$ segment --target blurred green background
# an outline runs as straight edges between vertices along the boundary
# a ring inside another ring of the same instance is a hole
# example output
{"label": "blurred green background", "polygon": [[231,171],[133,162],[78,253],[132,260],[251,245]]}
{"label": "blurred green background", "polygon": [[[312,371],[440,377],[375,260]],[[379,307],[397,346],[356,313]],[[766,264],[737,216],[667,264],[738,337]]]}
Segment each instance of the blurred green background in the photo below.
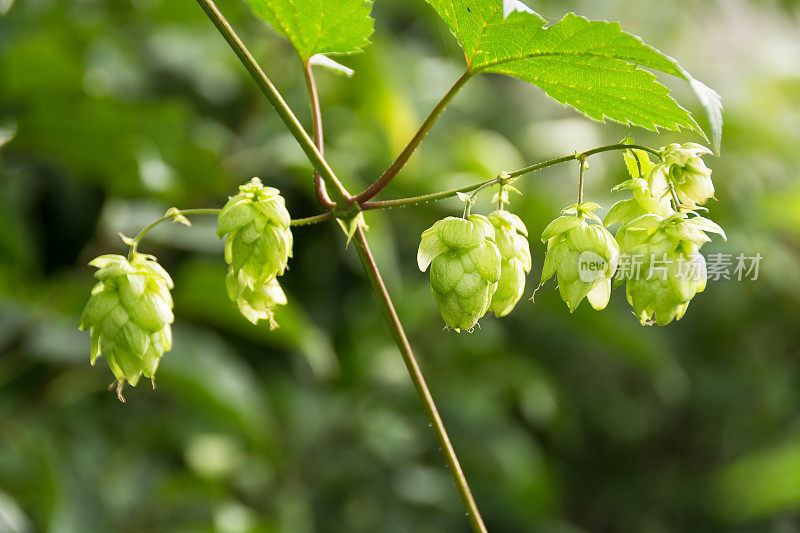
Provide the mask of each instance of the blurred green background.
{"label": "blurred green background", "polygon": [[[132,234],[169,208],[220,206],[237,185],[256,175],[282,190],[294,217],[316,215],[309,164],[196,3],[189,0],[0,0],[0,531],[109,532],[460,532],[469,526],[403,364],[366,285],[358,259],[334,223],[298,229],[291,270],[281,279],[291,303],[277,314],[282,327],[272,333],[243,321],[224,294],[225,268],[212,217],[196,217],[193,229],[168,224],[151,233],[140,249],[156,254],[175,279],[175,347],[163,360],[154,392],[146,385],[128,390],[126,406],[104,389],[113,379],[104,363],[88,366],[88,334],[77,331],[78,318],[93,282],[87,262],[95,255],[125,251],[117,232]],[[695,298],[684,320],[664,328],[639,326],[618,288],[608,309],[594,313],[585,304],[571,316],[550,283],[505,320],[486,317],[474,334],[444,333],[425,275],[416,270],[418,235],[439,217],[460,212],[459,201],[367,214],[372,245],[491,532],[799,532],[800,520],[800,17],[796,3],[747,0],[573,0],[528,2],[553,21],[569,11],[614,20],[681,61],[688,70],[722,94],[726,110],[722,159],[711,159],[719,200],[709,214],[728,231],[728,243],[715,242],[703,251],[764,255],[758,281],[717,281]],[[423,0],[376,0],[374,44],[359,56],[339,58],[357,71],[352,80],[319,71],[329,161],[352,192],[381,173],[464,65],[455,40]],[[399,197],[461,185],[536,161],[618,141],[628,129],[594,123],[548,100],[533,85],[488,75],[472,81],[450,106],[410,164],[381,197]],[[238,0],[218,2],[305,124],[309,124],[306,95],[295,54]],[[531,230],[534,258],[527,295],[536,287],[544,251],[536,235],[574,196],[576,167],[553,168],[517,183],[525,195],[512,204]],[[618,153],[592,158],[586,196],[607,207],[615,200],[608,189],[625,176]],[[633,132],[637,141],[654,146],[700,140],[688,134]],[[681,102],[701,114],[685,83],[665,79]],[[490,194],[475,209],[487,212]]]}

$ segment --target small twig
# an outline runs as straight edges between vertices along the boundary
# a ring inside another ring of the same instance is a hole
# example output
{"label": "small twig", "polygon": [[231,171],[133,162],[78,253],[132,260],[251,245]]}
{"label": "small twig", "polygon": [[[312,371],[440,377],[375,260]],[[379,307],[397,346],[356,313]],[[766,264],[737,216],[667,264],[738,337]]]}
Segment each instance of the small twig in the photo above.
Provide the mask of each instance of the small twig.
{"label": "small twig", "polygon": [[[314,142],[321,156],[324,156],[324,145],[321,110],[317,90],[311,63],[307,59],[304,64],[304,71],[307,88],[309,95],[309,101],[313,125]],[[329,209],[334,205],[327,193],[324,181],[316,168],[313,173],[314,179],[314,188],[318,201],[324,208]]]}
{"label": "small twig", "polygon": [[362,203],[368,201],[384,189],[401,170],[442,113],[448,104],[473,75],[468,70],[460,77],[436,105],[424,121],[414,136],[386,171],[361,193],[355,196],[355,201]]}
{"label": "small twig", "polygon": [[673,203],[674,203],[675,211],[679,213],[682,211],[682,205],[677,194],[674,183],[671,180],[669,183],[669,189]]}
{"label": "small twig", "polygon": [[130,261],[135,253],[139,243],[147,233],[160,224],[164,222],[176,219],[176,217],[188,215],[213,214],[217,214],[222,210],[218,208],[198,208],[196,209],[175,210],[174,212],[169,213],[146,226],[129,242],[130,250],[128,256]]}
{"label": "small twig", "polygon": [[586,167],[586,157],[584,156],[578,158],[579,166],[579,175],[578,192],[577,203],[579,206],[583,203],[584,183],[584,174]]}
{"label": "small twig", "polygon": [[[139,243],[147,233],[162,223],[167,221],[174,220],[177,216],[184,215],[219,214],[222,210],[218,208],[200,208],[196,209],[176,210],[173,214],[166,215],[149,224],[138,233],[130,242],[129,260],[133,257]],[[291,219],[290,225],[293,227],[310,225],[322,222],[333,218],[332,212],[327,212],[309,217],[296,219]]]}
{"label": "small twig", "polygon": [[615,144],[596,148],[580,153],[564,156],[539,163],[508,173],[502,173],[496,177],[479,182],[471,185],[430,194],[390,200],[364,202],[360,205],[362,210],[388,209],[394,207],[401,207],[413,205],[455,197],[460,193],[470,193],[496,184],[500,184],[527,174],[552,166],[575,160],[585,159],[593,155],[614,150],[636,149],[641,150],[660,156],[660,152],[644,146],[625,144]]}

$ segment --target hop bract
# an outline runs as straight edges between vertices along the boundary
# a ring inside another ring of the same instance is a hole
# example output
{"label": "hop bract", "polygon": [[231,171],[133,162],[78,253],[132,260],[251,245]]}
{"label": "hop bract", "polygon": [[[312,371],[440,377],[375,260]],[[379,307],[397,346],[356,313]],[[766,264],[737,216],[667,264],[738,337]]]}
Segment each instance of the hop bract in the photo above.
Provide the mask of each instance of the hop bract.
{"label": "hop bract", "polygon": [[623,182],[612,188],[612,191],[629,190],[633,193],[631,198],[619,201],[612,206],[603,221],[604,226],[611,226],[619,222],[625,224],[645,214],[657,214],[664,217],[669,216],[675,212],[671,205],[668,186],[661,175],[655,177],[651,172],[651,180],[635,177]]}
{"label": "hop bract", "polygon": [[694,143],[687,143],[682,145],[671,144],[663,149],[663,160],[653,167],[648,181],[652,183],[663,180],[674,185],[678,198],[683,205],[691,208],[705,203],[714,196],[714,187],[711,177],[712,171],[705,164],[701,158],[704,155],[712,153],[707,147]]}
{"label": "hop bract", "polygon": [[499,317],[505,316],[511,312],[521,297],[524,291],[526,274],[530,272],[532,260],[529,244],[527,240],[527,230],[521,219],[516,215],[504,210],[497,210],[486,217],[494,227],[495,237],[494,241],[498,248],[501,258],[501,273],[496,290],[492,297],[489,309]]}
{"label": "hop bract", "polygon": [[274,306],[286,304],[286,298],[275,278],[285,271],[289,257],[291,257],[293,240],[290,225],[291,220],[283,198],[277,189],[264,186],[258,178],[254,178],[240,187],[238,194],[230,198],[219,214],[217,233],[219,237],[225,236],[225,259],[229,266],[226,282],[227,292],[245,318],[256,324],[260,320],[267,320],[272,328],[276,326],[273,316]]}
{"label": "hop bract", "polygon": [[424,271],[430,266],[430,280],[432,292],[437,302],[440,313],[446,324],[457,331],[471,329],[487,311],[501,275],[501,255],[494,241],[495,234],[494,227],[485,216],[472,215],[467,218],[448,217],[437,222],[423,233],[418,253],[419,270]]}
{"label": "hop bract", "polygon": [[702,217],[689,218],[685,213],[679,213],[666,218],[655,215],[645,215],[622,227],[617,234],[625,263],[620,268],[620,278],[626,282],[626,296],[641,324],[650,324],[654,320],[657,325],[665,325],[676,319],[682,318],[695,294],[704,291],[706,284],[706,266],[704,258],[699,252],[700,247],[711,239],[705,234],[706,230],[724,235],[723,230],[716,224]]}
{"label": "hop bract", "polygon": [[[548,225],[542,235],[542,241],[547,243],[547,250],[541,280],[542,284],[556,274],[559,292],[572,313],[585,297],[594,309],[599,310],[605,308],[610,298],[611,280],[616,271],[619,257],[619,247],[613,236],[599,223],[600,219],[592,212],[600,207],[592,202],[567,207],[562,214]],[[598,223],[589,225],[588,219]]]}
{"label": "hop bract", "polygon": [[278,305],[287,305],[287,298],[277,279],[273,278],[265,284],[248,285],[240,283],[238,278],[230,269],[226,279],[226,288],[229,296],[236,304],[241,314],[255,324],[260,320],[266,320],[272,330],[278,327],[274,317],[274,310]]}
{"label": "hop bract", "polygon": [[156,261],[154,256],[134,253],[130,261],[121,255],[102,255],[88,264],[99,269],[95,274],[99,281],[92,290],[92,294],[81,317],[79,328],[90,332],[91,338],[90,361],[93,366],[100,355],[104,355],[121,388],[125,381],[135,386],[142,376],[152,378],[157,370],[161,356],[170,349],[172,340],[171,328],[173,303],[170,293],[173,283],[169,275]]}

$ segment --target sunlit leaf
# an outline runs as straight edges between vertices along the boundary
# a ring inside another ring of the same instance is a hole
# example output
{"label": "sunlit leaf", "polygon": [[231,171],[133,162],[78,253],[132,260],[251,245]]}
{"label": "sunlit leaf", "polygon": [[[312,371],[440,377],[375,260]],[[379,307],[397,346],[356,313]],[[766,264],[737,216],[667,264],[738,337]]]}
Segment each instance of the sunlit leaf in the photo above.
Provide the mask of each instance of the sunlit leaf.
{"label": "sunlit leaf", "polygon": [[603,121],[607,119],[652,130],[662,128],[671,130],[690,129],[704,135],[694,118],[669,95],[669,90],[656,80],[656,76],[642,67],[658,70],[687,80],[708,113],[714,145],[718,148],[721,135],[721,102],[716,93],[693,78],[675,60],[643,42],[636,36],[622,31],[620,24],[604,21],[594,21],[569,13],[550,27],[541,16],[517,0],[428,0],[449,26],[464,50],[469,71],[473,73],[490,72],[506,74],[529,82],[541,88],[550,96],[562,104],[569,105],[592,119]]}
{"label": "sunlit leaf", "polygon": [[255,14],[267,22],[278,32],[285,36],[294,45],[304,62],[317,54],[347,54],[360,52],[369,42],[368,37],[372,34],[374,21],[370,16],[372,0],[247,0]]}

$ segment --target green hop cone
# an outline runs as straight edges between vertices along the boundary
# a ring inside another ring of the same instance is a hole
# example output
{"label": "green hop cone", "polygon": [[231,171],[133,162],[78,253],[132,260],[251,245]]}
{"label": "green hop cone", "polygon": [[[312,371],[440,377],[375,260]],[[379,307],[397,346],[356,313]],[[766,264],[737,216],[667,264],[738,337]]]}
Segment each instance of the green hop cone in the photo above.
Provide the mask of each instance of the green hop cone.
{"label": "green hop cone", "polygon": [[[611,288],[611,279],[616,272],[619,256],[619,247],[613,236],[599,223],[600,219],[592,212],[600,207],[592,203],[583,203],[565,208],[560,216],[550,223],[545,229],[542,235],[542,242],[547,242],[547,250],[541,280],[542,284],[556,274],[559,292],[572,313],[576,308],[585,297],[594,309],[600,310],[606,307],[610,298]],[[589,225],[588,219],[598,223]]]}
{"label": "green hop cone", "polygon": [[173,303],[170,292],[173,285],[172,279],[151,255],[134,253],[131,260],[119,255],[104,255],[96,258],[88,264],[99,269],[95,274],[99,281],[94,288],[80,320],[79,328],[90,332],[91,338],[90,361],[93,366],[99,356],[105,355],[108,364],[118,382],[118,393],[125,381],[135,386],[142,376],[152,378],[157,370],[161,356],[170,349],[172,341],[171,326],[174,317],[172,311]]}
{"label": "green hop cone", "polygon": [[267,320],[272,328],[276,327],[273,314],[275,306],[286,304],[286,297],[275,278],[284,273],[288,260],[291,256],[293,239],[290,227],[291,220],[283,198],[277,189],[264,186],[258,178],[254,178],[240,187],[238,194],[230,198],[219,214],[217,233],[220,238],[225,237],[225,259],[229,266],[226,282],[227,292],[245,318],[256,324],[260,320]]}
{"label": "green hop cone", "polygon": [[711,240],[705,232],[719,233],[724,237],[724,232],[718,225],[702,217],[688,218],[686,214],[680,213],[666,218],[651,214],[643,216],[622,227],[617,233],[625,266],[620,268],[620,277],[625,281],[627,298],[637,317],[643,325],[654,323],[662,326],[683,317],[693,296],[704,290],[706,285],[706,266],[704,258],[699,252],[700,247]]}
{"label": "green hop cone", "polygon": [[661,182],[674,185],[678,198],[682,205],[692,208],[704,204],[714,196],[714,187],[711,177],[712,171],[705,164],[701,158],[704,155],[713,153],[707,147],[694,143],[688,143],[681,145],[672,143],[663,149],[663,160],[654,166],[648,179],[651,184]]}
{"label": "green hop cone", "polygon": [[494,226],[495,236],[494,241],[498,248],[501,258],[501,273],[497,288],[492,297],[489,309],[499,317],[509,314],[520,299],[524,291],[526,274],[530,272],[532,260],[529,244],[527,240],[527,230],[521,219],[516,215],[504,210],[497,210],[488,215],[489,222]]}
{"label": "green hop cone", "polygon": [[437,302],[440,313],[447,326],[456,330],[471,329],[487,311],[501,275],[501,255],[494,241],[495,233],[494,227],[485,216],[472,215],[467,218],[448,217],[437,222],[422,234],[418,255],[418,266],[423,273],[430,265],[430,276],[431,290]]}

